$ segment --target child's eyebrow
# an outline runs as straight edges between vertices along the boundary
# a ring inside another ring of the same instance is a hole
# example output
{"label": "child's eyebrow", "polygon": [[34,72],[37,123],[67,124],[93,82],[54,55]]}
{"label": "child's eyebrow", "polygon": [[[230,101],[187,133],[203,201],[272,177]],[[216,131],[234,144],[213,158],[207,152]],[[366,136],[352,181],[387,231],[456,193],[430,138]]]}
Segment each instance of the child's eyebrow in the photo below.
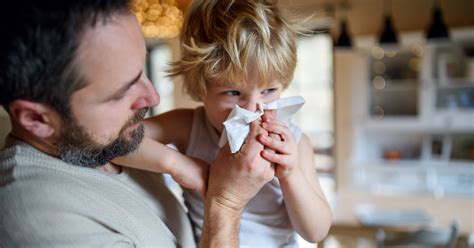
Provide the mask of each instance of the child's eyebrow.
{"label": "child's eyebrow", "polygon": [[239,86],[229,84],[227,85],[221,84],[223,85],[216,85],[215,88],[220,90],[224,90],[225,88],[225,90],[234,89],[238,89],[241,87],[237,87]]}

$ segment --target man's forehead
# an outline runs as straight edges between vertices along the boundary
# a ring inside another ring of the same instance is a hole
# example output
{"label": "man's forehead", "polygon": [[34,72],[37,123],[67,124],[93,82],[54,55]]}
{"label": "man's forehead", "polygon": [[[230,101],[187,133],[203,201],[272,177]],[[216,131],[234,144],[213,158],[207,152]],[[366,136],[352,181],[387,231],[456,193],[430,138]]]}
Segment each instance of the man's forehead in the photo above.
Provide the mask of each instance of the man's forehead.
{"label": "man's forehead", "polygon": [[90,90],[97,94],[103,94],[118,89],[133,80],[139,74],[143,67],[146,56],[146,51],[145,44],[136,20],[133,15],[116,15],[113,20],[105,23],[100,23],[85,30],[78,51],[76,62],[79,72],[84,79],[86,85],[85,90]]}

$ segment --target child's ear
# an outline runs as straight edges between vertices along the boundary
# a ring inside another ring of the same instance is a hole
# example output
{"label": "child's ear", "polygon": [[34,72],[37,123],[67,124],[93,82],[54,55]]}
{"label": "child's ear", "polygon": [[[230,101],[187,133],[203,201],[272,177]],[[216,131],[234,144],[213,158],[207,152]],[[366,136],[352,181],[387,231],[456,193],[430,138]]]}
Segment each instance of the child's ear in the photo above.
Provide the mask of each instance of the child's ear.
{"label": "child's ear", "polygon": [[54,119],[58,116],[56,112],[51,108],[44,104],[30,101],[26,100],[22,100],[18,99],[10,103],[9,108],[11,116],[16,123],[22,128],[33,135],[39,138],[48,138],[52,136],[57,128],[58,128]]}

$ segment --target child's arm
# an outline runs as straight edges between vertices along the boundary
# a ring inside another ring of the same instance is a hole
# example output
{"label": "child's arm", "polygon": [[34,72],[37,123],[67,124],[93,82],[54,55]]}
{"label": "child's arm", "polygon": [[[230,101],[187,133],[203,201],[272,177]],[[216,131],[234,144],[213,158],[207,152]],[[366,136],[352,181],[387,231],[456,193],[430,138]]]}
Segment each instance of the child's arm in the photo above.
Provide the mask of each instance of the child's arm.
{"label": "child's arm", "polygon": [[[190,134],[193,115],[193,110],[187,109],[181,109],[168,112],[149,118],[144,121],[145,127],[145,137],[137,150],[124,157],[114,159],[113,162],[125,166],[154,172],[165,173],[169,173],[177,183],[184,187],[198,191],[202,195],[204,195],[206,188],[208,172],[208,165],[204,162],[200,160],[188,157],[182,154],[186,149]],[[174,150],[163,144],[174,143],[180,152]]]}
{"label": "child's arm", "polygon": [[265,121],[262,125],[269,133],[276,133],[280,137],[262,135],[259,139],[263,144],[274,151],[265,150],[262,154],[263,157],[276,164],[276,175],[279,179],[288,213],[291,221],[296,231],[306,240],[310,242],[318,242],[326,236],[330,227],[332,219],[332,215],[327,201],[322,191],[317,178],[314,161],[312,147],[308,138],[303,134],[300,141],[297,145],[288,127],[284,123],[274,119],[270,119]]}
{"label": "child's arm", "polygon": [[197,191],[204,198],[206,190],[209,166],[204,161],[186,156],[171,148],[149,138],[145,137],[137,150],[126,156],[117,158],[112,161],[115,163],[128,167],[160,173],[169,173],[177,183],[184,187]]}

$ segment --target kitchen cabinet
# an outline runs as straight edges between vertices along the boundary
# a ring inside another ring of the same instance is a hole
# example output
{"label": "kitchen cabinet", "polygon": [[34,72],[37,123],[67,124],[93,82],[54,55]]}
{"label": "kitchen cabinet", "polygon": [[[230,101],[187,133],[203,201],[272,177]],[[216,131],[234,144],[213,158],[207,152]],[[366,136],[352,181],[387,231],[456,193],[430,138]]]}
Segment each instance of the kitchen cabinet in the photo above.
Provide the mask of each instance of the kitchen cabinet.
{"label": "kitchen cabinet", "polygon": [[427,193],[436,196],[455,195],[470,196],[474,194],[474,46],[474,40],[458,42],[416,43],[408,46],[387,48],[375,46],[370,49],[335,51],[336,158],[337,168],[337,184],[343,188],[355,188],[391,194],[404,193]]}

